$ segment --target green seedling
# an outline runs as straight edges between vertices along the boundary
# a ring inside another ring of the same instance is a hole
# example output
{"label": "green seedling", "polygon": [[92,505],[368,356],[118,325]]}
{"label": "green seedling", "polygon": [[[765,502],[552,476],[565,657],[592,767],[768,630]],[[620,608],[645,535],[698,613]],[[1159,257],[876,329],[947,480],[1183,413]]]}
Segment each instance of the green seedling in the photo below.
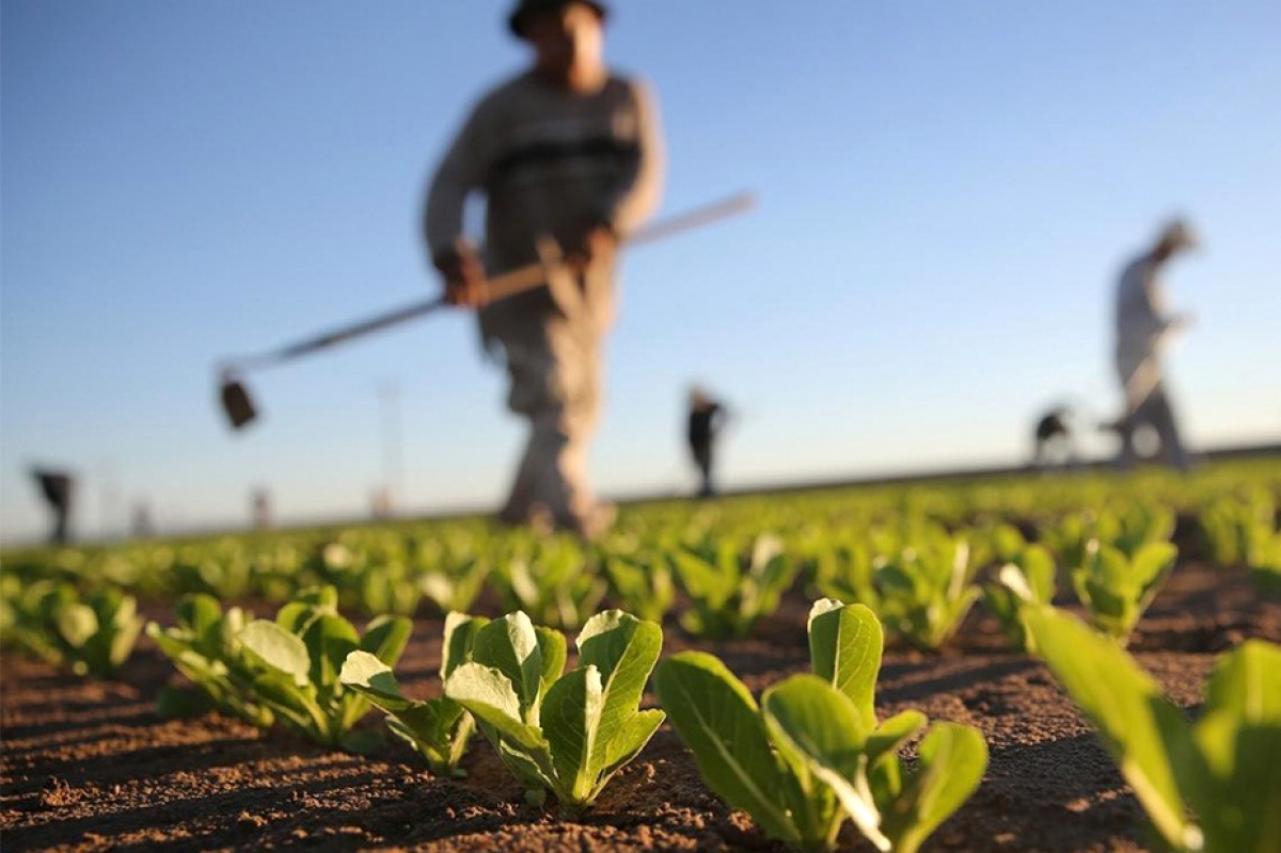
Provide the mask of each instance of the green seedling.
{"label": "green seedling", "polygon": [[878,723],[874,708],[875,685],[881,662],[884,633],[870,608],[820,599],[810,612],[809,635],[813,674],[792,676],[764,693],[759,707],[746,687],[714,655],[685,651],[661,663],[655,677],[655,688],[678,734],[693,753],[705,783],[730,806],[747,812],[769,836],[800,850],[831,850],[847,817],[878,850],[911,853],[974,792],[985,771],[988,751],[980,733],[970,726],[936,722],[923,736],[915,765],[909,767],[897,754],[904,744],[926,725],[925,715],[910,710]]}
{"label": "green seedling", "polygon": [[877,568],[874,576],[879,602],[879,615],[894,632],[919,648],[926,650],[936,650],[942,647],[957,629],[980,594],[980,589],[971,582],[972,574],[969,545],[964,538],[939,535],[930,538],[918,546],[905,548]]}
{"label": "green seedling", "polygon": [[58,581],[37,581],[12,592],[0,608],[0,626],[6,643],[15,645],[54,666],[70,669],[75,674],[106,678],[113,676],[130,655],[144,622],[138,615],[135,599],[113,587],[104,588],[82,598],[71,584]]}
{"label": "green seedling", "polygon": [[1220,659],[1207,684],[1204,708],[1197,722],[1191,724],[1178,708],[1163,696],[1159,685],[1116,643],[1091,631],[1076,618],[1049,607],[1032,605],[1025,617],[1043,658],[1064,689],[1094,725],[1097,734],[1135,794],[1164,843],[1176,850],[1209,853],[1269,853],[1281,849],[1281,670],[1281,646],[1251,639]]}
{"label": "green seedling", "polygon": [[1177,557],[1177,547],[1167,542],[1153,542],[1141,546],[1129,557],[1119,549],[1094,540],[1087,546],[1083,562],[1071,571],[1070,577],[1078,599],[1086,608],[1091,624],[1124,645],[1141,617],[1172,570]]}
{"label": "green seedling", "polygon": [[665,717],[661,710],[639,710],[639,703],[662,646],[661,627],[614,609],[589,618],[576,641],[579,667],[565,674],[566,638],[555,630],[534,626],[526,614],[518,612],[487,624],[476,633],[471,661],[456,668],[446,680],[445,695],[468,710],[514,776],[524,785],[528,802],[541,805],[549,791],[571,815],[590,806],[613,776],[641,752]]}
{"label": "green seedling", "polygon": [[370,622],[363,637],[337,612],[337,592],[332,586],[308,589],[278,611],[275,621],[253,620],[236,635],[255,674],[251,684],[255,702],[269,708],[277,721],[298,734],[322,744],[360,753],[375,747],[379,736],[376,731],[353,732],[353,727],[370,711],[370,702],[359,692],[346,688],[339,679],[339,671],[350,653],[357,650],[367,651],[391,668],[397,662],[410,636],[412,623],[404,617],[379,617]]}
{"label": "green seedling", "polygon": [[1035,653],[1035,644],[1022,619],[1021,601],[1029,600],[1041,604],[1050,604],[1056,592],[1056,569],[1052,555],[1046,548],[1038,545],[1027,545],[1019,551],[999,570],[997,582],[987,584],[983,590],[984,602],[988,609],[997,618],[1015,650]]}
{"label": "green seedling", "polygon": [[641,555],[615,555],[604,558],[604,566],[612,594],[626,611],[634,613],[641,619],[661,624],[664,616],[672,605],[675,592],[671,571],[666,558],[660,552]]}
{"label": "green seedling", "polygon": [[[210,595],[200,593],[184,597],[177,606],[176,625],[166,629],[153,622],[147,625],[147,634],[180,672],[200,690],[215,707],[262,728],[270,727],[274,719],[271,710],[254,700],[253,687],[254,671],[237,636],[251,617],[235,606],[224,612],[219,602]],[[161,697],[171,701],[177,696],[169,691]],[[175,712],[187,708],[171,708]]]}
{"label": "green seedling", "polygon": [[746,565],[741,561],[736,539],[724,539],[713,549],[705,548],[697,552],[685,549],[674,550],[671,555],[677,578],[690,600],[691,608],[682,618],[682,625],[693,634],[711,638],[741,637],[746,635],[758,619],[776,611],[782,594],[792,585],[799,567],[784,553],[782,540],[768,534],[757,537]]}
{"label": "green seedling", "polygon": [[[424,700],[413,700],[404,696],[389,665],[370,652],[357,650],[349,653],[338,678],[345,687],[363,696],[387,714],[389,729],[416,749],[427,761],[434,773],[449,776],[464,776],[459,766],[475,727],[473,718],[456,702],[446,697]],[[471,659],[473,643],[478,633],[490,620],[452,612],[446,618],[442,651],[441,677],[443,682],[461,665]]]}

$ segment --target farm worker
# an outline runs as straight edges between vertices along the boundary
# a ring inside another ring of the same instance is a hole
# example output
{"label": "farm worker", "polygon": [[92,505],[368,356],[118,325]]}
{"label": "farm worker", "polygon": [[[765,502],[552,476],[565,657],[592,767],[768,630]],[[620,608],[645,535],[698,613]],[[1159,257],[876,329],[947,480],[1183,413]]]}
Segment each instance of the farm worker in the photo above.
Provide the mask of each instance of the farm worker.
{"label": "farm worker", "polygon": [[1196,247],[1198,242],[1191,228],[1180,219],[1164,226],[1154,246],[1129,264],[1121,275],[1116,298],[1116,364],[1124,398],[1124,414],[1113,426],[1121,438],[1119,462],[1124,465],[1132,464],[1138,456],[1133,442],[1135,429],[1145,424],[1154,429],[1160,441],[1161,452],[1168,463],[1181,470],[1187,469],[1188,459],[1164,385],[1160,352],[1171,336],[1191,323],[1187,315],[1167,313],[1160,275],[1168,261],[1178,254]]}
{"label": "farm worker", "polygon": [[41,469],[37,468],[30,471],[36,482],[41,494],[53,517],[53,522],[49,538],[51,543],[57,545],[65,544],[70,540],[69,522],[75,482],[72,476],[64,471]]}
{"label": "farm worker", "polygon": [[[470,114],[436,172],[428,196],[424,221],[426,242],[451,304],[478,307],[480,332],[486,351],[505,360],[510,382],[507,407],[530,421],[530,434],[507,501],[498,517],[508,523],[545,522],[593,538],[611,524],[614,508],[596,501],[587,480],[587,453],[602,402],[602,346],[614,312],[615,248],[656,209],[661,190],[664,154],[655,109],[645,85],[610,71],[603,61],[603,31],[608,12],[604,3],[585,0],[521,0],[510,14],[509,29],[532,49],[533,65],[484,96]],[[579,264],[547,287],[485,305],[485,277],[538,261],[548,238]],[[464,201],[477,190],[487,199],[484,249],[474,248],[463,236]]]}
{"label": "farm worker", "polygon": [[724,423],[726,411],[722,404],[709,396],[703,389],[696,386],[690,389],[687,435],[692,458],[702,479],[698,497],[712,497],[715,493],[713,477],[714,447],[716,439]]}

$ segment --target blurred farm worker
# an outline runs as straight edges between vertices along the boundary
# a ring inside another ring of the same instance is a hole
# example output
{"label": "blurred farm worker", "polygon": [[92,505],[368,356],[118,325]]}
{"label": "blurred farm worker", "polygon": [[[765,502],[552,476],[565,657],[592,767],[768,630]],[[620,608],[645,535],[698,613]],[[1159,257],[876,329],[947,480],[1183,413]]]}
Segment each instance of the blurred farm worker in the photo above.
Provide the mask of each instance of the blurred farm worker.
{"label": "blurred farm worker", "polygon": [[[602,398],[602,348],[613,317],[615,249],[656,208],[661,189],[664,155],[655,109],[645,86],[609,70],[603,60],[603,37],[607,11],[603,3],[580,0],[521,0],[510,14],[509,27],[533,52],[532,66],[484,96],[470,114],[437,170],[428,195],[424,221],[425,238],[451,304],[478,307],[480,332],[486,351],[505,362],[510,382],[507,406],[530,422],[530,435],[500,519],[516,524],[545,519],[559,528],[594,537],[612,522],[613,508],[596,502],[587,479],[587,457]],[[549,240],[576,264],[540,289],[486,304],[485,277],[537,262]],[[464,204],[473,192],[483,193],[486,203],[484,248],[476,249],[463,235]]]}
{"label": "blurred farm worker", "polygon": [[726,408],[696,385],[689,393],[688,440],[692,458],[701,478],[701,485],[698,493],[699,497],[710,497],[716,494],[713,477],[715,443],[727,416]]}
{"label": "blurred farm worker", "polygon": [[1198,241],[1190,226],[1176,219],[1164,227],[1155,244],[1126,267],[1119,281],[1116,303],[1116,365],[1124,399],[1123,416],[1112,426],[1118,433],[1122,442],[1118,461],[1123,465],[1131,465],[1138,457],[1134,439],[1136,430],[1145,426],[1151,428],[1159,438],[1161,454],[1168,463],[1181,470],[1187,469],[1188,459],[1165,388],[1161,357],[1163,349],[1173,335],[1187,326],[1191,320],[1187,315],[1167,313],[1161,274],[1172,257],[1197,247]]}
{"label": "blurred farm worker", "polygon": [[67,472],[41,469],[33,469],[31,473],[53,517],[53,522],[50,535],[50,542],[54,544],[66,544],[69,540],[69,518],[73,502],[74,480]]}

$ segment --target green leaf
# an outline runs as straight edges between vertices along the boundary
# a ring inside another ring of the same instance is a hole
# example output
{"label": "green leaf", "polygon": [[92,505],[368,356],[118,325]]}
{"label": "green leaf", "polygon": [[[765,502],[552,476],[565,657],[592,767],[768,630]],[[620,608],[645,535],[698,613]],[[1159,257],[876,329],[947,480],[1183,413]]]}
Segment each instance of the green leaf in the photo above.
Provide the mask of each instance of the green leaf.
{"label": "green leaf", "polygon": [[540,701],[554,682],[563,674],[567,657],[567,642],[564,635],[555,629],[539,626],[535,630],[541,663],[537,684],[538,692],[536,701]]}
{"label": "green leaf", "polygon": [[540,750],[547,746],[539,729],[523,722],[520,698],[515,691],[510,680],[502,670],[476,662],[461,664],[445,683],[445,696],[457,702],[500,734],[526,750]]}
{"label": "green leaf", "polygon": [[339,616],[323,614],[311,621],[302,637],[310,659],[309,679],[318,690],[329,691],[337,684],[339,672],[348,655],[360,647],[358,634],[350,622]]}
{"label": "green leaf", "polygon": [[76,649],[83,648],[100,629],[98,616],[92,608],[83,603],[72,603],[58,609],[56,619],[58,631],[67,644]]}
{"label": "green leaf", "polygon": [[597,615],[588,620],[577,640],[580,667],[594,666],[599,672],[603,683],[603,699],[599,728],[600,746],[594,751],[592,773],[597,773],[606,765],[612,752],[608,744],[621,730],[625,722],[635,714],[643,694],[646,683],[661,652],[663,630],[653,622],[643,622],[621,611],[611,610]]}
{"label": "green leaf", "polygon": [[960,724],[941,722],[932,726],[921,743],[919,750],[919,762],[903,791],[894,801],[883,805],[883,830],[892,841],[896,853],[914,853],[932,832],[967,800],[978,786],[986,769],[988,757],[986,743],[977,729]]}
{"label": "green leaf", "polygon": [[359,648],[372,653],[380,660],[389,666],[394,666],[404,651],[412,632],[412,620],[402,616],[388,616],[384,615],[374,619],[367,625],[365,635],[359,640]]}
{"label": "green leaf", "polygon": [[774,755],[756,704],[745,686],[716,657],[700,652],[683,652],[661,662],[655,672],[655,689],[678,734],[694,754],[702,776],[712,790],[732,807],[747,811],[770,836],[791,843],[799,842],[799,834],[787,810],[778,801],[787,784],[787,772]]}
{"label": "green leaf", "polygon": [[442,649],[441,679],[446,679],[458,665],[472,659],[472,651],[477,632],[490,622],[487,618],[470,616],[456,612],[450,612],[446,616]]}
{"label": "green leaf", "polygon": [[636,712],[624,721],[607,745],[607,754],[597,782],[597,793],[601,790],[612,775],[631,761],[640,753],[666,718],[665,714],[662,710],[652,709]]}
{"label": "green leaf", "polygon": [[506,677],[519,700],[520,712],[516,717],[523,720],[532,707],[536,710],[543,673],[544,661],[538,634],[528,616],[519,611],[492,621],[478,630],[475,638],[472,657],[475,662],[496,669]]}
{"label": "green leaf", "polygon": [[600,672],[595,666],[586,666],[565,675],[554,683],[547,692],[540,713],[543,734],[549,746],[557,783],[556,792],[561,801],[572,805],[582,805],[589,801],[595,786],[596,772],[604,761],[594,754],[598,746],[598,733],[604,701]]}
{"label": "green leaf", "polygon": [[237,635],[245,650],[259,664],[288,676],[298,685],[307,684],[311,664],[307,647],[301,638],[292,634],[275,623],[264,620],[253,620]]}
{"label": "green leaf", "polygon": [[1281,723],[1281,647],[1261,640],[1248,640],[1232,652],[1222,657],[1212,673],[1206,688],[1206,702],[1208,711],[1228,711],[1236,719],[1244,723],[1261,724]]}
{"label": "green leaf", "polygon": [[1089,630],[1076,619],[1045,606],[1026,608],[1024,616],[1044,660],[1065,690],[1093,723],[1101,740],[1162,836],[1176,848],[1185,842],[1187,822],[1171,756],[1191,749],[1189,728],[1181,713],[1163,697],[1157,684],[1114,642]]}
{"label": "green leaf", "polygon": [[810,654],[814,673],[853,701],[859,712],[864,730],[875,728],[874,692],[882,657],[883,635],[879,621],[869,608],[861,604],[847,605],[828,599],[821,599],[812,606],[808,621]]}
{"label": "green leaf", "polygon": [[341,683],[364,696],[384,711],[398,713],[411,707],[414,702],[403,695],[395,678],[392,669],[375,655],[363,650],[355,650],[348,655],[340,671],[339,679]]}

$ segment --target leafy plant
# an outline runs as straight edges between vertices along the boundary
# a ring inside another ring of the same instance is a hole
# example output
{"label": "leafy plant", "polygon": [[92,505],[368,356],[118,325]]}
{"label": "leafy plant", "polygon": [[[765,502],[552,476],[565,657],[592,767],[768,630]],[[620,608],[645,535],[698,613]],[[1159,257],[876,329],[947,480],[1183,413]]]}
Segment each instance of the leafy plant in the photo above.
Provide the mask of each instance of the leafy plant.
{"label": "leafy plant", "polygon": [[1191,725],[1178,708],[1162,695],[1159,685],[1118,645],[1086,628],[1075,618],[1046,606],[1029,606],[1026,618],[1044,660],[1060,683],[1097,729],[1097,734],[1165,842],[1175,849],[1208,853],[1265,853],[1281,849],[1281,706],[1281,646],[1251,639],[1220,659],[1207,684],[1205,708],[1197,723]]}
{"label": "leafy plant", "polygon": [[987,763],[986,744],[977,729],[948,722],[931,726],[920,743],[916,765],[909,768],[897,751],[927,723],[925,716],[909,710],[878,724],[874,709],[874,694],[883,645],[882,627],[868,607],[820,599],[811,610],[808,628],[813,674],[793,676],[764,692],[759,708],[747,688],[714,655],[685,651],[661,663],[655,677],[655,688],[678,734],[694,754],[704,781],[732,807],[748,812],[768,835],[800,849],[833,849],[847,816],[878,850],[911,853],[970,796],[980,782]]}
{"label": "leafy plant", "polygon": [[[423,755],[434,772],[444,775],[464,776],[458,767],[475,727],[472,717],[456,702],[446,697],[424,700],[413,700],[404,696],[389,665],[368,651],[357,650],[348,654],[338,678],[345,687],[362,695],[388,715],[388,728]],[[441,679],[445,680],[461,665],[471,659],[473,643],[478,632],[488,623],[488,619],[450,612],[445,622],[442,652]]]}
{"label": "leafy plant", "polygon": [[1028,544],[1000,569],[997,582],[988,584],[983,588],[984,604],[997,618],[1014,648],[1029,653],[1035,653],[1035,643],[1023,622],[1020,601],[1027,600],[1042,604],[1050,604],[1056,592],[1056,569],[1052,555],[1045,547]]}
{"label": "leafy plant", "polygon": [[776,610],[782,595],[792,584],[799,567],[784,554],[782,540],[766,533],[756,538],[746,565],[740,558],[737,539],[725,537],[714,546],[704,546],[701,550],[678,549],[670,553],[678,580],[690,599],[691,608],[682,616],[682,625],[693,634],[714,638],[746,635],[759,618]]}
{"label": "leafy plant", "polygon": [[874,581],[877,564],[884,561],[875,557],[869,542],[843,537],[819,550],[815,557],[816,585],[823,595],[843,602],[864,604],[877,613],[880,609],[880,598]]}
{"label": "leafy plant", "polygon": [[1168,542],[1153,542],[1140,546],[1130,558],[1118,549],[1095,540],[1088,544],[1083,562],[1071,571],[1071,579],[1078,599],[1085,606],[1092,624],[1124,645],[1138,621],[1173,568],[1177,555],[1177,548]]}
{"label": "leafy plant", "polygon": [[[220,603],[210,595],[199,593],[184,597],[177,606],[176,625],[166,629],[154,622],[147,625],[147,634],[182,674],[196,686],[217,708],[240,717],[254,725],[266,728],[275,720],[270,709],[254,700],[253,687],[254,671],[237,636],[252,616],[233,606],[224,613]],[[165,693],[161,700],[172,697],[173,693]]]}
{"label": "leafy plant", "polygon": [[256,702],[270,709],[277,722],[316,742],[357,752],[367,751],[376,741],[376,733],[351,731],[357,722],[369,712],[371,703],[359,692],[346,688],[337,677],[349,653],[359,649],[370,653],[390,667],[398,660],[410,636],[412,623],[405,617],[378,617],[370,622],[363,637],[337,612],[337,590],[330,586],[305,590],[278,612],[275,621],[253,620],[236,635],[254,672],[251,685]]}
{"label": "leafy plant", "polygon": [[971,583],[972,573],[969,545],[963,537],[936,535],[913,547],[906,547],[877,568],[874,578],[879,600],[878,614],[891,629],[919,648],[932,651],[942,647],[959,626],[980,594],[979,588]]}
{"label": "leafy plant", "polygon": [[532,614],[540,623],[553,625],[566,629],[576,628],[594,611],[604,597],[607,587],[606,582],[593,571],[580,546],[569,540],[555,540],[520,549],[507,560],[503,588],[508,606]]}
{"label": "leafy plant", "polygon": [[75,674],[106,678],[112,676],[129,657],[144,621],[138,616],[135,599],[113,587],[104,588],[82,598],[69,582],[37,581],[19,589],[11,589],[3,605],[0,626],[6,643],[11,643],[54,666],[69,668]]}
{"label": "leafy plant", "polygon": [[611,555],[604,558],[604,564],[611,591],[626,611],[635,613],[639,618],[661,624],[663,617],[671,607],[675,592],[671,571],[666,558],[662,553],[652,552],[645,554]]}
{"label": "leafy plant", "polygon": [[476,634],[471,662],[458,666],[446,680],[445,694],[471,712],[507,767],[526,788],[526,799],[540,805],[549,790],[566,810],[576,811],[590,806],[611,778],[640,752],[665,718],[661,710],[637,710],[645,685],[662,649],[661,627],[613,609],[589,618],[576,641],[579,654],[578,669],[563,674],[567,648],[564,636],[555,630],[534,626],[527,615],[519,611],[483,626]]}
{"label": "leafy plant", "polygon": [[447,568],[443,565],[431,567],[420,574],[417,581],[419,590],[425,595],[443,612],[465,612],[469,610],[482,589],[490,570],[489,562],[471,556]]}

